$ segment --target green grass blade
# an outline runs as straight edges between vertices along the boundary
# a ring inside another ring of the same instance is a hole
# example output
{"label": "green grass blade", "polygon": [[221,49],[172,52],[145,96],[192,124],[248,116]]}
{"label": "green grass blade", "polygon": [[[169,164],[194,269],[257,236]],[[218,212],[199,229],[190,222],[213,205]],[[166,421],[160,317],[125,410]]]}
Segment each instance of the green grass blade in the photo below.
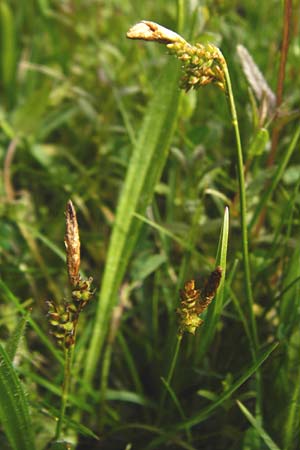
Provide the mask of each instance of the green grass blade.
{"label": "green grass blade", "polygon": [[[43,331],[32,317],[28,315],[28,322],[29,324],[39,337],[45,346],[53,355],[60,363],[63,363],[63,358],[60,352],[56,348],[53,344],[50,339]],[[0,278],[0,288],[9,301],[11,301],[16,307],[19,312],[23,315],[27,315],[28,311],[24,308],[19,300],[9,289],[4,282]]]}
{"label": "green grass blade", "polygon": [[[289,337],[296,326],[298,328],[299,321],[300,287],[300,283],[298,282],[300,275],[300,248],[298,247],[292,252],[290,252],[290,258],[288,263],[285,268],[284,273],[283,293],[280,297],[280,336]],[[286,288],[290,286],[287,290]]]}
{"label": "green grass blade", "polygon": [[1,0],[0,5],[0,60],[1,80],[5,88],[12,89],[12,85],[15,77],[16,65],[16,38],[15,27],[13,13],[7,2]]}
{"label": "green grass blade", "polygon": [[[177,396],[175,392],[170,385],[162,376],[161,379],[173,402],[177,409],[179,414],[183,420],[186,420],[186,417],[182,407]],[[187,427],[186,432],[188,441],[190,442],[191,440],[191,435],[189,427]]]}
{"label": "green grass blade", "polygon": [[171,138],[174,130],[179,99],[178,78],[178,65],[169,64],[159,81],[159,85],[148,109],[135,147],[132,155],[119,201],[113,230],[110,242],[101,288],[96,316],[95,325],[88,353],[85,374],[85,380],[90,381],[93,376],[103,345],[110,318],[111,311],[117,300],[117,293],[139,233],[141,222],[134,217],[134,213],[143,214],[153,195],[156,184],[160,176],[165,163]]}
{"label": "green grass blade", "polygon": [[188,250],[192,253],[197,254],[197,251],[194,246],[191,245],[190,242],[176,235],[166,228],[151,220],[137,213],[134,213],[135,218],[136,217],[143,222],[149,225],[154,229],[161,233],[161,234],[170,238],[175,242],[177,242],[183,248]]}
{"label": "green grass blade", "polygon": [[299,420],[300,398],[300,368],[298,368],[297,378],[295,379],[293,388],[291,394],[291,400],[289,403],[288,412],[284,429],[284,450],[294,450],[295,439],[299,433]]}
{"label": "green grass blade", "polygon": [[11,335],[6,345],[6,350],[7,354],[12,362],[14,358],[18,349],[18,348],[20,341],[24,334],[27,322],[28,322],[29,312],[26,313],[19,321],[14,331]]}
{"label": "green grass blade", "polygon": [[0,418],[3,428],[12,448],[15,450],[34,450],[35,448],[33,437],[32,424],[31,426],[27,401],[23,388],[8,355],[2,346],[0,344]]}
{"label": "green grass blade", "polygon": [[252,229],[256,222],[262,210],[266,204],[273,192],[276,188],[281,178],[294,151],[298,141],[300,134],[300,125],[296,131],[279,165],[278,166],[276,171],[268,188],[262,196],[261,200],[257,206],[249,225],[249,229]]}
{"label": "green grass blade", "polygon": [[245,416],[249,421],[254,428],[270,450],[280,450],[279,448],[264,429],[261,425],[245,406],[239,401],[237,399],[237,403],[239,407]]}
{"label": "green grass blade", "polygon": [[229,387],[218,399],[218,400],[201,410],[200,412],[189,419],[179,424],[175,429],[182,429],[188,426],[194,426],[202,422],[212,415],[217,408],[227,399],[230,398],[233,393],[252,376],[269,356],[274,350],[277,347],[278,343],[274,343],[258,357],[254,363]]}
{"label": "green grass blade", "polygon": [[206,317],[205,322],[201,331],[202,332],[200,342],[201,340],[201,346],[198,353],[197,358],[200,360],[205,353],[209,345],[212,340],[216,330],[216,326],[221,314],[223,308],[224,292],[226,272],[226,264],[228,243],[229,229],[229,211],[227,207],[226,208],[224,214],[223,224],[220,236],[218,249],[217,256],[217,264],[222,267],[222,277],[221,282],[214,300],[208,309]]}

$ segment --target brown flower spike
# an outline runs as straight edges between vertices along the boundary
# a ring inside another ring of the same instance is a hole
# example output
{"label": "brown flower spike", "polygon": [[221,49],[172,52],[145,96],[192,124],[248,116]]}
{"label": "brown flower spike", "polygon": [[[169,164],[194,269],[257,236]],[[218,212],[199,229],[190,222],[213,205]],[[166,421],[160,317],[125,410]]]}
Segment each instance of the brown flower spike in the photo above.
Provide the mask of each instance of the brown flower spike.
{"label": "brown flower spike", "polygon": [[219,265],[210,275],[204,285],[203,289],[195,289],[195,280],[190,280],[185,283],[184,289],[180,291],[181,302],[180,306],[176,311],[179,318],[179,335],[182,336],[185,331],[186,331],[194,335],[196,330],[204,321],[198,316],[205,311],[213,299],[216,293],[220,283],[222,275],[222,269]]}
{"label": "brown flower spike", "polygon": [[72,286],[76,286],[79,280],[80,256],[80,242],[78,226],[77,218],[75,209],[71,200],[67,201],[66,214],[66,232],[64,241],[66,249],[67,269],[70,283]]}
{"label": "brown flower spike", "polygon": [[48,313],[49,321],[53,328],[53,335],[57,338],[58,342],[68,348],[75,344],[77,326],[80,313],[93,296],[94,292],[91,286],[93,281],[91,277],[86,280],[81,279],[79,272],[80,268],[80,242],[79,231],[75,209],[71,200],[69,200],[66,209],[66,231],[64,240],[66,251],[67,271],[70,284],[72,290],[71,299],[65,300],[58,305],[51,301],[47,301],[48,309]]}

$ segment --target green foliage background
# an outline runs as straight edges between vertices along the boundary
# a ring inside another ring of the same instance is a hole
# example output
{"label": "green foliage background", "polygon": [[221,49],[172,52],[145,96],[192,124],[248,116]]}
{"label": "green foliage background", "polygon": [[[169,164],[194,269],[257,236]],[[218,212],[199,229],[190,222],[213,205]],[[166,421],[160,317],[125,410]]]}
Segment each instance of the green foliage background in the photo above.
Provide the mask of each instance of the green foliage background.
{"label": "green foliage background", "polygon": [[[295,1],[282,107],[282,125],[274,167],[266,166],[274,122],[268,121],[262,145],[255,145],[260,106],[250,91],[236,53],[237,44],[245,45],[272,89],[276,91],[283,18],[283,1],[165,1],[157,2],[81,0],[0,0],[0,154],[2,177],[0,188],[1,310],[0,325],[2,373],[0,398],[5,403],[6,382],[19,396],[9,410],[8,426],[5,411],[0,411],[3,432],[0,436],[0,449],[20,448],[10,433],[11,426],[28,420],[28,401],[31,415],[31,431],[38,449],[44,449],[53,436],[63,374],[62,355],[49,334],[45,300],[60,301],[68,295],[64,250],[64,208],[71,197],[78,214],[82,247],[82,271],[93,278],[98,294],[80,318],[65,439],[79,449],[162,449],[166,448],[209,449],[296,449],[299,444],[300,255],[299,236],[299,145],[294,138],[299,126],[299,2]],[[142,19],[152,20],[181,33],[190,42],[212,42],[221,48],[229,67],[236,101],[246,166],[250,258],[255,312],[260,345],[257,360],[253,359],[248,333],[250,322],[245,297],[234,135],[225,96],[213,85],[181,95],[177,86],[178,68],[163,46],[126,40],[127,28]],[[195,278],[199,284],[215,266],[225,207],[230,210],[230,227],[224,296],[216,323],[208,317],[196,336],[184,336],[171,385],[164,385],[173,355],[177,328],[175,311],[185,279]],[[110,314],[116,303],[121,307],[115,340],[106,340],[106,333],[117,321]],[[258,234],[252,219],[266,201],[266,218]],[[107,298],[101,290],[104,272],[111,270],[111,292]],[[117,204],[130,172],[132,185],[125,204]],[[31,309],[28,327],[19,318]],[[114,223],[119,233],[109,248]],[[122,240],[122,226],[130,238]],[[263,196],[273,180],[268,198]],[[117,210],[122,222],[114,222]],[[101,318],[97,325],[96,310]]]}

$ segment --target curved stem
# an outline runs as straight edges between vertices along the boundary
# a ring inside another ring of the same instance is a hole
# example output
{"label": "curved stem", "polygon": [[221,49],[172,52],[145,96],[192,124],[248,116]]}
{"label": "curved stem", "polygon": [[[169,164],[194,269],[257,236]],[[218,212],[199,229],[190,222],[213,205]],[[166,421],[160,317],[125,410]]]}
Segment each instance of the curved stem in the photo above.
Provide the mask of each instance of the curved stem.
{"label": "curved stem", "polygon": [[[259,342],[258,339],[257,327],[253,307],[254,302],[253,297],[249,256],[248,240],[246,196],[244,170],[243,156],[238,121],[229,72],[225,59],[224,59],[223,66],[226,83],[227,92],[227,97],[231,115],[233,128],[235,133],[237,154],[239,193],[240,199],[240,216],[242,235],[242,246],[245,282],[246,297],[250,319],[251,339],[252,346],[251,351],[254,362],[257,362],[257,354]],[[256,417],[261,423],[262,415],[262,392],[261,375],[258,369],[256,373],[257,399],[256,406]]]}
{"label": "curved stem", "polygon": [[246,195],[245,186],[244,169],[243,156],[238,122],[235,104],[228,67],[222,55],[224,73],[225,75],[227,91],[227,97],[231,115],[232,123],[235,134],[237,155],[238,171],[238,178],[240,202],[240,214],[242,237],[242,246],[245,281],[246,298],[249,312],[254,353],[256,353],[258,345],[258,339],[256,322],[253,310],[253,297],[251,281],[251,277],[249,257],[248,240],[248,234],[246,216],[247,209],[246,204]]}

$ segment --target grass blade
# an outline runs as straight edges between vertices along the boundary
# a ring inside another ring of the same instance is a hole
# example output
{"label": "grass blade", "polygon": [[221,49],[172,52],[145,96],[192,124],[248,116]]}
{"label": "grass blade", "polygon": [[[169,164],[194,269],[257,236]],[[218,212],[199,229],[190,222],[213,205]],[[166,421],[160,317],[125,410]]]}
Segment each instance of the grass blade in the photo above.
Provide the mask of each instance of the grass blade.
{"label": "grass blade", "polygon": [[222,268],[222,277],[221,282],[216,295],[215,299],[207,310],[207,314],[204,326],[203,327],[201,337],[201,346],[199,350],[198,357],[197,355],[199,361],[205,353],[209,345],[212,340],[215,333],[217,323],[221,314],[223,307],[224,291],[226,272],[226,264],[228,243],[229,229],[229,211],[227,207],[226,208],[224,214],[223,224],[220,236],[218,249],[217,256],[217,262]]}
{"label": "grass blade", "polygon": [[280,450],[279,448],[264,429],[256,419],[250,412],[241,402],[237,400],[237,403],[239,407],[245,416],[249,421],[254,428],[270,450]]}
{"label": "grass blade", "polygon": [[28,405],[24,391],[8,355],[2,346],[0,344],[0,418],[3,428],[12,448],[15,450],[34,450],[35,448],[33,437],[33,433],[29,415]]}
{"label": "grass blade", "polygon": [[1,80],[4,87],[12,91],[14,78],[15,78],[16,64],[17,57],[16,56],[16,37],[14,19],[13,13],[10,7],[7,2],[1,1],[0,4],[0,45],[1,53],[0,62]]}
{"label": "grass blade", "polygon": [[17,325],[14,331],[10,337],[6,345],[6,350],[8,357],[12,362],[16,354],[20,341],[24,334],[27,322],[28,322],[29,312],[27,312],[20,320]]}
{"label": "grass blade", "polygon": [[132,155],[121,195],[118,204],[115,222],[110,242],[107,259],[99,299],[94,329],[87,357],[85,376],[87,382],[92,379],[103,345],[112,309],[116,302],[118,290],[140,230],[141,222],[134,217],[134,213],[143,214],[151,199],[157,182],[160,176],[165,163],[171,138],[174,130],[179,99],[178,78],[178,66],[173,64],[168,66],[159,82],[155,95],[150,104],[141,129],[138,140]]}
{"label": "grass blade", "polygon": [[203,409],[197,414],[186,421],[183,422],[176,427],[176,429],[182,429],[188,426],[194,426],[202,422],[212,415],[217,408],[227,399],[243,384],[252,376],[269,356],[274,350],[277,347],[278,343],[274,343],[258,357],[254,363],[234,382],[230,388],[225,391],[214,403]]}
{"label": "grass blade", "polygon": [[300,135],[300,125],[296,131],[289,146],[288,147],[273,177],[272,178],[272,182],[268,188],[262,196],[261,200],[257,206],[249,225],[249,229],[251,230],[255,224],[260,214],[273,192],[276,188],[281,178],[294,151]]}
{"label": "grass blade", "polygon": [[[47,336],[39,326],[35,320],[30,316],[28,316],[28,322],[29,324],[39,337],[45,346],[53,355],[60,363],[63,363],[63,359],[60,351],[58,351],[51,341],[50,337]],[[4,282],[0,278],[0,288],[8,299],[10,301],[14,304],[19,312],[23,315],[27,315],[27,311],[22,305],[18,298],[11,292]]]}

